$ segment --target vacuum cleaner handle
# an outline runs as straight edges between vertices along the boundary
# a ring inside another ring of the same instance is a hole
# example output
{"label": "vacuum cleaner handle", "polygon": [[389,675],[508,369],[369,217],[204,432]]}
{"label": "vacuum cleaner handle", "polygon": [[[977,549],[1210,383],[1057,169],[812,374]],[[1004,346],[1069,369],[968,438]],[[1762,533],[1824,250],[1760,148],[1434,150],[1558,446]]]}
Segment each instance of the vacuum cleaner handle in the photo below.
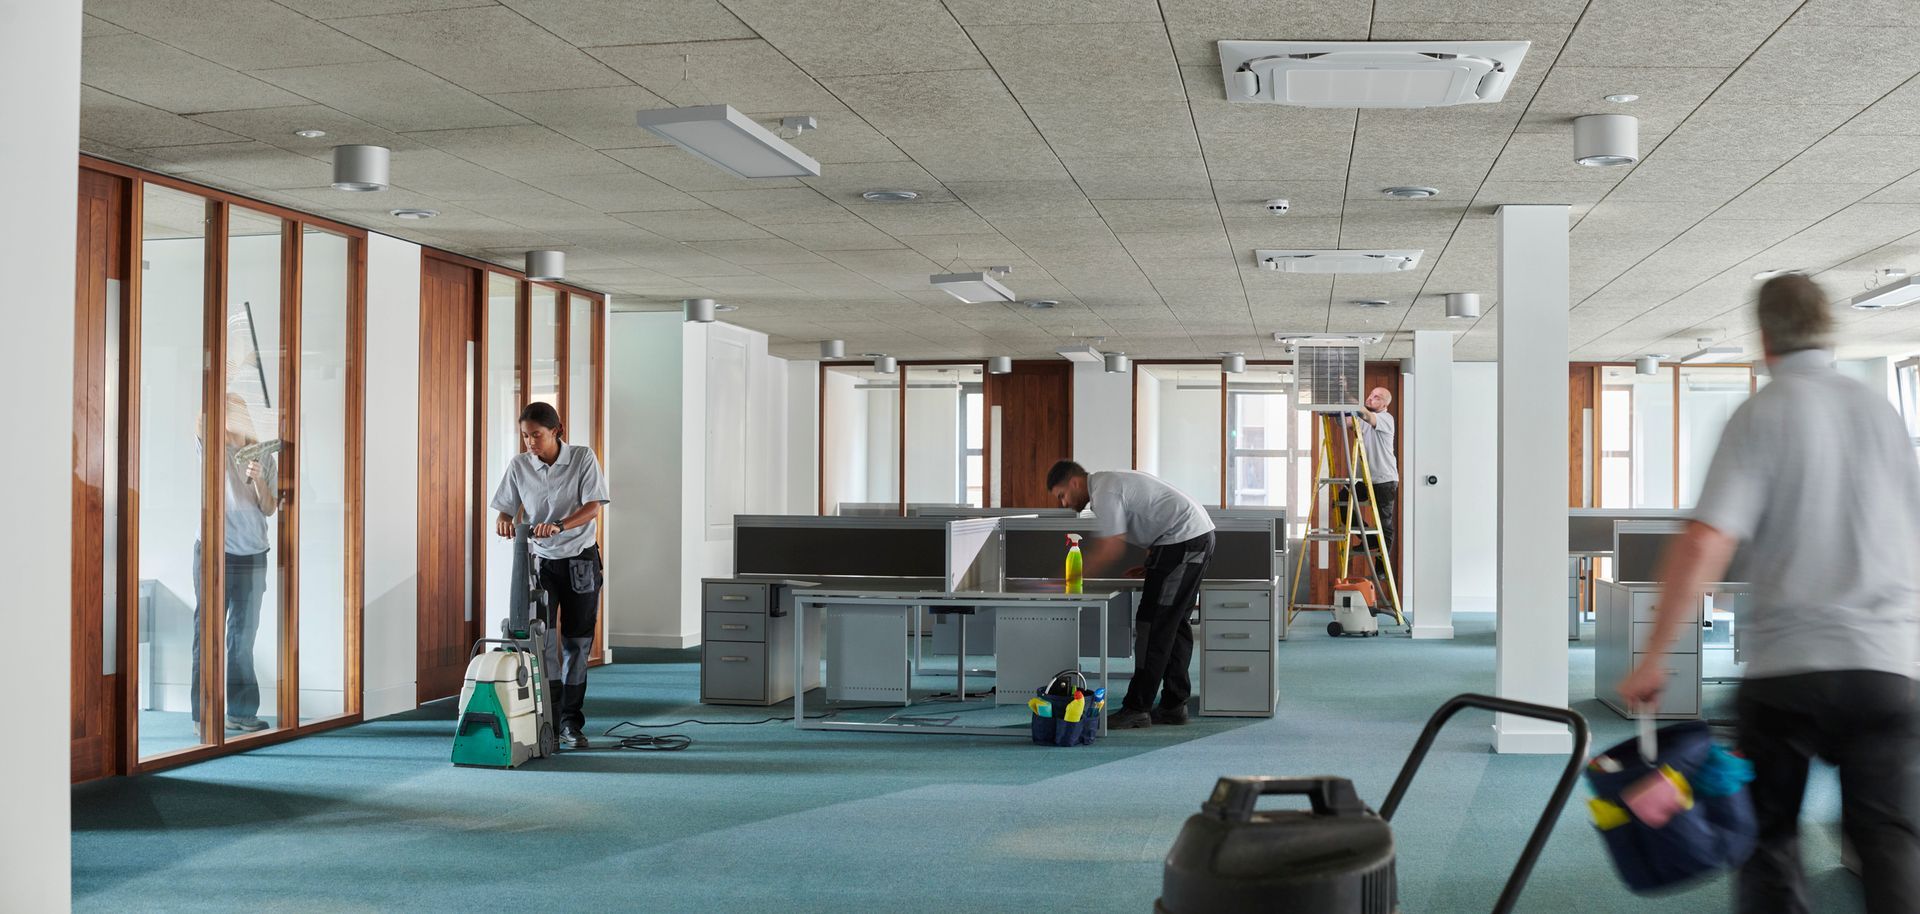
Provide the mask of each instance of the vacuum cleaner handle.
{"label": "vacuum cleaner handle", "polygon": [[1383,819],[1391,819],[1441,728],[1458,711],[1470,707],[1567,724],[1572,731],[1573,745],[1567,765],[1493,909],[1493,914],[1509,914],[1517,903],[1517,899],[1552,831],[1554,823],[1578,782],[1589,751],[1590,735],[1587,723],[1583,716],[1571,710],[1479,694],[1467,693],[1450,698],[1429,719],[1380,810]]}
{"label": "vacuum cleaner handle", "polygon": [[1245,776],[1220,778],[1210,797],[1202,806],[1202,813],[1230,822],[1248,822],[1260,797],[1271,795],[1304,795],[1309,798],[1315,815],[1341,817],[1365,815],[1368,811],[1349,779],[1337,777],[1290,778]]}

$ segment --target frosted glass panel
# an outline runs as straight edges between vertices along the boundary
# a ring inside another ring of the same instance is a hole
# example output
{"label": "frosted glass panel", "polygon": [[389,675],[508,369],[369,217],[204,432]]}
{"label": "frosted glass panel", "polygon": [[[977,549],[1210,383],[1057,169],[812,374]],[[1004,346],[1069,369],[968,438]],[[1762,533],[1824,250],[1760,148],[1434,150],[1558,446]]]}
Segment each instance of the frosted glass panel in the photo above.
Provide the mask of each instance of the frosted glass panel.
{"label": "frosted glass panel", "polygon": [[598,410],[593,380],[597,370],[597,356],[593,344],[593,321],[597,302],[584,296],[570,295],[568,299],[569,315],[568,340],[568,414],[565,418],[567,440],[571,443],[592,447],[596,439]]}
{"label": "frosted glass panel", "polygon": [[347,713],[345,640],[347,609],[345,585],[348,352],[348,287],[350,242],[346,237],[309,227],[302,232],[300,401],[298,422],[299,576],[299,718],[303,722]]}
{"label": "frosted glass panel", "polygon": [[[484,439],[486,444],[484,495],[488,502],[504,476],[506,465],[520,450],[516,419],[520,408],[519,377],[516,366],[517,338],[517,296],[520,283],[511,276],[489,272],[485,318],[487,342],[485,357],[486,390]],[[488,535],[485,539],[486,586],[483,596],[485,611],[482,630],[491,638],[508,614],[507,606],[513,554],[511,541]]]}

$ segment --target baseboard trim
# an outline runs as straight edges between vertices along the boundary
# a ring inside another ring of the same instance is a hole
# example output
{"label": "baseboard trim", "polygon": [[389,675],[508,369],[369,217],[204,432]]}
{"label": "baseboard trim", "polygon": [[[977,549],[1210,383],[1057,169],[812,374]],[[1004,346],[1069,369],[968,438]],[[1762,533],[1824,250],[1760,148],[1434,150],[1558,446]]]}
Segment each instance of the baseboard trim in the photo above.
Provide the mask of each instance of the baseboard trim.
{"label": "baseboard trim", "polygon": [[1525,718],[1514,718],[1498,715],[1494,725],[1493,752],[1503,754],[1567,755],[1573,751],[1572,733],[1562,724],[1548,723]]}
{"label": "baseboard trim", "polygon": [[1422,625],[1416,624],[1411,631],[1411,637],[1415,640],[1452,640],[1455,636],[1455,630],[1451,624],[1439,625]]}
{"label": "baseboard trim", "polygon": [[679,649],[697,646],[701,643],[701,637],[696,633],[669,635],[630,633],[617,633],[609,633],[608,641],[611,646],[617,648],[646,648]]}
{"label": "baseboard trim", "polygon": [[412,682],[382,689],[365,691],[363,698],[363,719],[368,720],[414,710],[418,706],[417,697],[417,684]]}

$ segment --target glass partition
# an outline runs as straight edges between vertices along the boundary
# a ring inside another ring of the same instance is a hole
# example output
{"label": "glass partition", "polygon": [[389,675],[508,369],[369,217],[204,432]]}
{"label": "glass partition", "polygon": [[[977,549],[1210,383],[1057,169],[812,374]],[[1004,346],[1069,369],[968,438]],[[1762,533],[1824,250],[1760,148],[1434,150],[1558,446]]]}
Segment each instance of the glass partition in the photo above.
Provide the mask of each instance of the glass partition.
{"label": "glass partition", "polygon": [[227,270],[225,432],[219,459],[224,485],[224,604],[225,692],[224,723],[230,739],[281,725],[278,702],[284,629],[280,588],[281,424],[281,300],[283,225],[279,218],[229,206]]}
{"label": "glass partition", "polygon": [[559,336],[559,315],[558,294],[554,289],[536,284],[531,288],[530,305],[530,324],[528,377],[530,390],[529,401],[544,401],[558,408],[560,380],[557,343]]}
{"label": "glass partition", "polygon": [[915,365],[903,367],[906,399],[904,447],[906,500],[908,504],[983,506],[983,465],[981,459],[985,419],[980,409],[983,369],[978,365]]}
{"label": "glass partition", "polygon": [[1249,365],[1243,373],[1225,375],[1227,386],[1227,505],[1234,506],[1286,507],[1292,500],[1294,481],[1287,472],[1294,449],[1289,395],[1292,389],[1293,372],[1290,366]]}
{"label": "glass partition", "polygon": [[1668,368],[1655,375],[1637,375],[1633,366],[1605,366],[1601,375],[1601,508],[1674,508],[1675,395],[1673,370]]}
{"label": "glass partition", "polygon": [[825,365],[822,381],[822,494],[824,514],[899,514],[901,510],[899,467],[901,441],[900,424],[901,369],[886,375],[865,364]]}
{"label": "glass partition", "polygon": [[298,458],[298,595],[299,621],[298,718],[303,722],[346,714],[352,707],[346,694],[347,572],[347,401],[349,377],[349,296],[351,240],[342,235],[307,226],[302,231],[300,328],[299,413],[295,440]]}
{"label": "glass partition", "polygon": [[[486,448],[483,496],[489,502],[505,471],[508,463],[521,449],[516,422],[521,402],[520,380],[516,364],[518,279],[505,274],[489,272],[487,278],[485,321],[485,427],[482,433]],[[487,535],[483,632],[495,632],[508,614],[507,602],[513,555],[511,541]],[[485,516],[490,520],[494,513],[489,509]]]}
{"label": "glass partition", "polygon": [[1204,505],[1222,505],[1223,456],[1222,373],[1219,365],[1135,364],[1136,406],[1136,468],[1166,481]]}
{"label": "glass partition", "polygon": [[1747,367],[1679,366],[1679,383],[1680,435],[1678,439],[1678,460],[1681,507],[1692,507],[1696,502],[1724,427],[1734,411],[1750,396],[1752,373]]}
{"label": "glass partition", "polygon": [[138,579],[136,624],[138,681],[133,690],[138,714],[138,755],[144,758],[212,741],[210,732],[199,722],[200,542],[203,528],[202,437],[204,433],[206,229],[213,205],[202,197],[145,184],[142,203],[141,280],[138,320],[138,442],[136,558]]}
{"label": "glass partition", "polygon": [[592,447],[596,441],[598,409],[593,380],[598,369],[597,356],[593,345],[595,312],[598,304],[594,299],[581,295],[569,295],[567,300],[569,309],[567,359],[568,387],[568,415],[564,417],[568,442]]}

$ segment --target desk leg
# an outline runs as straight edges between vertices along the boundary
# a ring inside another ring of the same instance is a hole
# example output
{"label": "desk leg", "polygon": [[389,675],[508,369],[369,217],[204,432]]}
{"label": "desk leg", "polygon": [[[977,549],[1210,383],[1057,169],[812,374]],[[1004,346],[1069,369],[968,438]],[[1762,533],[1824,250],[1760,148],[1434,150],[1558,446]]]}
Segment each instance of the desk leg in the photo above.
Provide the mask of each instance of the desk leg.
{"label": "desk leg", "polygon": [[795,598],[794,603],[794,622],[795,630],[793,635],[794,655],[794,721],[796,730],[805,729],[804,693],[806,689],[807,671],[805,667],[806,614],[807,602],[804,598]]}
{"label": "desk leg", "polygon": [[[1103,600],[1100,606],[1100,625],[1099,654],[1102,689],[1108,700],[1112,698],[1109,673],[1109,648],[1106,634],[1109,621],[1110,602]],[[1101,712],[1099,734],[1104,737],[1107,732],[1107,714],[1104,707]]]}
{"label": "desk leg", "polygon": [[966,687],[967,647],[967,614],[958,612],[955,616],[958,626],[958,641],[956,671],[956,687],[955,691],[958,702],[964,702],[967,697]]}

